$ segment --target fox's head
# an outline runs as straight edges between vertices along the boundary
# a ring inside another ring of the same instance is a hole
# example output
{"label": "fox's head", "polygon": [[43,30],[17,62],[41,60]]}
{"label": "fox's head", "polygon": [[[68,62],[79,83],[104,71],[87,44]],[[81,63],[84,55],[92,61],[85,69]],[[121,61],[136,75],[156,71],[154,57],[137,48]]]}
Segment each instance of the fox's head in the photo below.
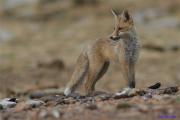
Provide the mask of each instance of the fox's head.
{"label": "fox's head", "polygon": [[111,9],[111,11],[115,18],[115,22],[114,31],[111,36],[112,40],[113,39],[119,38],[120,35],[129,31],[133,28],[134,25],[132,17],[127,10],[124,10],[121,14],[117,14],[115,11]]}

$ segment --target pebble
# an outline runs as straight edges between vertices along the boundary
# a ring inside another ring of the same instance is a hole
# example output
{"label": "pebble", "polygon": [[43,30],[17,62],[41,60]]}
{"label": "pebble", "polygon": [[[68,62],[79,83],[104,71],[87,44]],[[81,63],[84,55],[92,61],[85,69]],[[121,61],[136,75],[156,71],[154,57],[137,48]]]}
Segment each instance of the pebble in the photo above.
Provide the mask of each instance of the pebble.
{"label": "pebble", "polygon": [[51,112],[53,116],[53,117],[58,119],[60,116],[60,112],[58,110],[54,109],[51,111]]}
{"label": "pebble", "polygon": [[46,104],[42,101],[40,100],[29,100],[25,102],[25,105],[29,108],[35,108]]}
{"label": "pebble", "polygon": [[148,87],[150,89],[158,89],[161,85],[161,83],[159,82],[153,85]]}
{"label": "pebble", "polygon": [[7,98],[0,100],[0,109],[2,109],[11,108],[16,106],[18,100],[15,98]]}
{"label": "pebble", "polygon": [[41,118],[45,118],[47,115],[48,114],[46,110],[42,110],[39,114],[40,119]]}
{"label": "pebble", "polygon": [[163,92],[163,94],[173,94],[177,92],[178,92],[178,87],[170,87],[166,88]]}
{"label": "pebble", "polygon": [[147,100],[153,97],[153,96],[151,92],[146,94],[142,97],[144,98],[142,99]]}
{"label": "pebble", "polygon": [[45,119],[43,118],[52,117],[56,119],[60,118],[60,114],[59,110],[55,109],[51,109],[49,110],[43,110],[39,113],[39,117]]}
{"label": "pebble", "polygon": [[85,107],[87,109],[94,110],[98,109],[97,105],[95,104],[86,104]]}

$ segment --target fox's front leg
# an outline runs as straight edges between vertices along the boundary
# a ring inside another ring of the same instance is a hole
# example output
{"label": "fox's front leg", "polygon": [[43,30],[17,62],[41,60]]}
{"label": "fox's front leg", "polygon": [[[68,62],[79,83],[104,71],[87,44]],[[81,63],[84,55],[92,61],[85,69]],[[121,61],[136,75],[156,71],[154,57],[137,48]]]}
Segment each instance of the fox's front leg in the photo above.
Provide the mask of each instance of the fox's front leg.
{"label": "fox's front leg", "polygon": [[135,63],[128,63],[124,62],[122,65],[122,70],[123,76],[125,79],[127,83],[128,88],[135,88]]}
{"label": "fox's front leg", "polygon": [[119,95],[128,95],[131,91],[131,90],[135,88],[135,63],[130,63],[123,61],[121,65],[122,70],[121,68],[123,75],[124,79],[126,80],[127,86],[122,92],[116,94]]}

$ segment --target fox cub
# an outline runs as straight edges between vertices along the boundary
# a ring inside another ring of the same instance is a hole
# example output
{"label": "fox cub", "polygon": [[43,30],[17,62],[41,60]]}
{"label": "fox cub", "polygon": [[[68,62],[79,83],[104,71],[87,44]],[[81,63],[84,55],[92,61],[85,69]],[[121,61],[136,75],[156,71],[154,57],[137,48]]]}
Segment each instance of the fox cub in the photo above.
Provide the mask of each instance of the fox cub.
{"label": "fox cub", "polygon": [[75,70],[72,75],[71,79],[67,85],[63,93],[67,96],[74,92],[78,86],[79,85],[85,80],[85,91],[87,95],[92,94],[95,90],[95,85],[96,83],[106,72],[110,63],[110,61],[114,60],[118,60],[121,65],[122,72],[124,78],[127,82],[128,89],[135,88],[135,65],[138,59],[139,45],[135,29],[134,24],[132,17],[127,10],[124,10],[121,14],[117,14],[115,11],[111,10],[111,11],[115,18],[115,23],[114,32],[109,36],[97,40],[87,46],[80,55],[77,61],[77,63],[75,67]]}

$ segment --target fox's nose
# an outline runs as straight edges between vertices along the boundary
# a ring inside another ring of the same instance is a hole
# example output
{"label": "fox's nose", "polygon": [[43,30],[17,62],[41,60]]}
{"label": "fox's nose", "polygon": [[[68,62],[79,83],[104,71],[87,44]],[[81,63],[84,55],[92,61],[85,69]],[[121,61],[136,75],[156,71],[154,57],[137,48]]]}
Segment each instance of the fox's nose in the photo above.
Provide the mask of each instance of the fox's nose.
{"label": "fox's nose", "polygon": [[119,36],[110,36],[111,39],[115,39]]}
{"label": "fox's nose", "polygon": [[119,40],[120,38],[120,36],[111,36],[110,39],[115,40]]}

